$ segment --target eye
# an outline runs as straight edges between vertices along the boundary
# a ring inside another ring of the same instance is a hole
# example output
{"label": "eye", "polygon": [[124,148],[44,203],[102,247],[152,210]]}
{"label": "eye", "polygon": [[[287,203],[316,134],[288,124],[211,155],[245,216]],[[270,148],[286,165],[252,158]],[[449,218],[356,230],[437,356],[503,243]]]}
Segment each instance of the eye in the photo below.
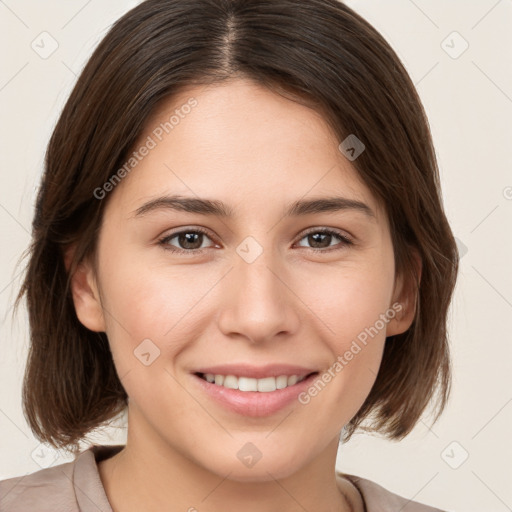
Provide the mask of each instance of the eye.
{"label": "eye", "polygon": [[[166,250],[177,253],[192,255],[202,254],[209,247],[203,245],[205,237],[211,239],[207,231],[201,228],[193,228],[184,230],[167,235],[158,240],[158,244]],[[354,245],[354,242],[340,232],[327,228],[315,228],[306,233],[300,240],[307,240],[314,247],[305,247],[315,252],[330,252],[333,250],[340,250],[348,246]],[[332,245],[333,237],[341,241],[340,243]],[[175,238],[178,245],[171,243]],[[335,247],[327,250],[323,250],[330,247]]]}
{"label": "eye", "polygon": [[[167,235],[159,240],[158,243],[160,245],[166,250],[177,253],[188,254],[198,254],[203,253],[205,249],[202,243],[205,237],[208,237],[208,232],[201,228],[195,228],[180,231],[173,234]],[[181,247],[176,247],[169,242],[175,239]]]}
{"label": "eye", "polygon": [[[346,236],[340,232],[326,228],[322,228],[320,229],[316,228],[306,233],[301,240],[307,239],[309,243],[312,243],[314,247],[309,248],[316,252],[329,252],[332,250],[340,250],[347,246],[355,245],[353,241],[352,241]],[[339,244],[330,245],[334,237],[342,241]],[[327,247],[335,247],[334,249],[324,250]],[[336,247],[338,245],[341,247]]]}

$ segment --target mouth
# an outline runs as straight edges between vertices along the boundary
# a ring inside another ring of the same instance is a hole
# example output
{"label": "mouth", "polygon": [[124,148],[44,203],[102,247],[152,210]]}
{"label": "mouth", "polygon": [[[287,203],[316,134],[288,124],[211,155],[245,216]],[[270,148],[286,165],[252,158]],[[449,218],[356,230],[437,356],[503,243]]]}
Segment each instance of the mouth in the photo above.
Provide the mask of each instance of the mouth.
{"label": "mouth", "polygon": [[216,405],[231,413],[246,417],[260,418],[271,416],[286,408],[302,406],[297,398],[308,388],[319,375],[318,370],[304,374],[282,375],[259,378],[251,378],[242,376],[215,374],[200,372],[191,373],[192,385]]}
{"label": "mouth", "polygon": [[294,374],[290,375],[271,376],[260,378],[254,378],[232,375],[228,375],[208,373],[196,372],[195,375],[207,382],[216,386],[236,390],[243,392],[253,392],[266,393],[294,386],[299,383],[313,376],[318,375],[319,372],[311,372],[305,375]]}

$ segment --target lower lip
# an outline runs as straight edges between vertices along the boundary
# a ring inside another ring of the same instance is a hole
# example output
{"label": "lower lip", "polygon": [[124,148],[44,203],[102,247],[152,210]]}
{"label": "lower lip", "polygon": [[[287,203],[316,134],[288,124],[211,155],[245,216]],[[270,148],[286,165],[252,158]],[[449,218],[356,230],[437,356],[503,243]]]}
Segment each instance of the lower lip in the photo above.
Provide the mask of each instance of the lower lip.
{"label": "lower lip", "polygon": [[193,379],[199,384],[202,390],[214,400],[227,409],[242,415],[252,417],[262,417],[269,416],[279,411],[292,403],[296,400],[298,401],[298,395],[306,389],[319,374],[315,373],[295,385],[269,392],[246,392],[228,388],[211,383],[207,381],[195,374],[192,374]]}

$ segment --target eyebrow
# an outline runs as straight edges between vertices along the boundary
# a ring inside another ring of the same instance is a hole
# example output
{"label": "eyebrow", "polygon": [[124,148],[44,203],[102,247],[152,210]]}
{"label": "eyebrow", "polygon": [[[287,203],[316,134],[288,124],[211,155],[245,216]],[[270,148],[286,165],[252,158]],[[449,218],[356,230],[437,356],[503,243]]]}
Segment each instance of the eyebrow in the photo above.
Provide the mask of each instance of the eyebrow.
{"label": "eyebrow", "polygon": [[[153,199],[147,202],[135,210],[134,217],[139,217],[158,210],[166,210],[181,211],[210,216],[215,216],[223,218],[233,218],[236,214],[231,207],[220,201],[216,200],[178,196],[162,196]],[[370,219],[375,220],[376,216],[372,209],[366,204],[358,200],[341,197],[327,197],[304,200],[299,200],[294,202],[289,205],[285,213],[285,217],[305,216],[311,214],[343,211],[350,210],[362,213]]]}

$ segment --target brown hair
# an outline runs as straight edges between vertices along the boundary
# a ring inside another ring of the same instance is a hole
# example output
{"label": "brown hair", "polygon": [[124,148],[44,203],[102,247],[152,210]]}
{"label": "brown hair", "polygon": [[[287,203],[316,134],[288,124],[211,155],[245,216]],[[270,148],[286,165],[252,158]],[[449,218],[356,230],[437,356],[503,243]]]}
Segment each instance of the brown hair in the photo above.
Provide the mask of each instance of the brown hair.
{"label": "brown hair", "polygon": [[[145,122],[162,101],[188,85],[213,84],[237,77],[248,78],[292,99],[317,107],[341,140],[354,133],[367,148],[352,164],[368,188],[384,206],[389,219],[397,274],[405,276],[416,292],[416,313],[411,327],[405,333],[387,338],[380,371],[365,403],[343,431],[346,442],[357,428],[378,431],[396,440],[408,435],[430,402],[437,403],[436,421],[446,405],[450,387],[450,363],[447,330],[447,315],[458,272],[458,250],[443,209],[436,158],[426,114],[410,78],[395,52],[371,25],[343,3],[333,0],[146,0],[119,19],[97,47],[82,72],[58,120],[47,149],[44,174],[38,194],[26,274],[15,304],[26,294],[30,326],[30,348],[23,386],[23,411],[35,437],[56,447],[77,450],[79,441],[94,428],[105,424],[126,407],[128,397],[116,373],[106,334],[89,331],[78,321],[70,290],[70,278],[80,261],[94,255],[103,212],[109,197],[99,201],[94,194],[122,166],[144,128]],[[77,246],[68,272],[62,258],[65,248]],[[421,285],[412,255],[414,249],[422,257]]]}

